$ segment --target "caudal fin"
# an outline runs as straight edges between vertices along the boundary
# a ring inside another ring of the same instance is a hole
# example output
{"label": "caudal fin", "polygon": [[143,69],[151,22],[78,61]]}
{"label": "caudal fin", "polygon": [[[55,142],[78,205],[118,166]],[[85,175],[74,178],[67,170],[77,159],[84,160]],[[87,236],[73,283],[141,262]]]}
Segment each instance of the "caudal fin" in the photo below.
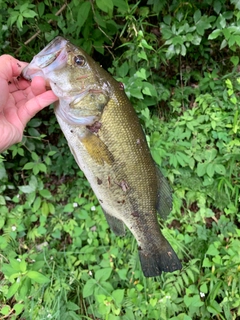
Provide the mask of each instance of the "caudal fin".
{"label": "caudal fin", "polygon": [[172,272],[176,270],[180,270],[182,267],[181,263],[176,254],[172,248],[168,243],[167,246],[166,246],[157,252],[148,252],[144,250],[139,249],[140,263],[141,261],[142,270],[144,274],[145,277],[150,277],[159,276],[163,271],[166,272]]}

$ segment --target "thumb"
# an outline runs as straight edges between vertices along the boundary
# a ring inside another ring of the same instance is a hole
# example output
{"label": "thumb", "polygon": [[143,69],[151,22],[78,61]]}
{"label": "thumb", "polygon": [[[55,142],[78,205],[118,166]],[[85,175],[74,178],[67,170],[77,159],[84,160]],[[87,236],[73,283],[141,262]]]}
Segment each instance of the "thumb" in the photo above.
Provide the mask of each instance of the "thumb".
{"label": "thumb", "polygon": [[24,126],[25,127],[28,121],[35,116],[35,114],[41,110],[54,102],[58,100],[58,99],[51,90],[49,90],[39,95],[34,97],[27,102],[19,108],[18,113],[19,118]]}

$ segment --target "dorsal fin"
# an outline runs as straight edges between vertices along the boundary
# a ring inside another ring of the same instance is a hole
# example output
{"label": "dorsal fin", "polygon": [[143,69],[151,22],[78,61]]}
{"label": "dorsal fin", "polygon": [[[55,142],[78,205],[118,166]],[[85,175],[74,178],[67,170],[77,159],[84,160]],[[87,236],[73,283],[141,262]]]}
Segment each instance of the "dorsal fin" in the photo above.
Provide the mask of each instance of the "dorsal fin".
{"label": "dorsal fin", "polygon": [[163,175],[161,171],[157,168],[156,169],[158,177],[158,191],[157,210],[158,212],[163,219],[167,219],[166,218],[171,211],[172,209],[172,191],[170,186],[167,180]]}

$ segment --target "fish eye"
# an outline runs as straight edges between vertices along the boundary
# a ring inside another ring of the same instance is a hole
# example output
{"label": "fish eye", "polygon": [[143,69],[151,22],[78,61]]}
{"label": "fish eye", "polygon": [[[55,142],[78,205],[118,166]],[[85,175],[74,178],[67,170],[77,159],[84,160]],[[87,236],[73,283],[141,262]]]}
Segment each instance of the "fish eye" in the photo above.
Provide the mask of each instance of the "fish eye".
{"label": "fish eye", "polygon": [[82,55],[78,55],[74,57],[74,62],[79,66],[83,66],[85,63],[85,59]]}

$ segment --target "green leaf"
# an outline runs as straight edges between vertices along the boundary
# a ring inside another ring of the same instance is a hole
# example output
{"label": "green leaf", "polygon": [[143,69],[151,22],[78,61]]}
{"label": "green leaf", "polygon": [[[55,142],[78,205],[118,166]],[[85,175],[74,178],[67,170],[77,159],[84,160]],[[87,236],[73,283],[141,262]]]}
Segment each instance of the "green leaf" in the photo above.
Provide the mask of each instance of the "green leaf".
{"label": "green leaf", "polygon": [[95,279],[98,281],[107,281],[105,280],[109,279],[110,276],[112,272],[112,268],[102,268],[104,269],[97,270],[95,274]]}
{"label": "green leaf", "polygon": [[91,8],[91,4],[90,1],[83,1],[85,2],[81,3],[78,9],[77,22],[77,26],[80,28],[84,25],[87,19]]}
{"label": "green leaf", "polygon": [[[5,198],[4,197],[0,195],[0,205],[5,205],[6,203]],[[0,223],[0,230],[1,228],[1,222]],[[0,222],[1,221],[3,220],[0,220]]]}
{"label": "green leaf", "polygon": [[204,282],[200,287],[200,292],[202,292],[206,294],[208,293],[208,287],[206,283]]}
{"label": "green leaf", "polygon": [[205,163],[198,163],[197,168],[197,175],[200,177],[204,176],[205,172],[206,174],[206,170],[207,164]]}
{"label": "green leaf", "polygon": [[20,288],[18,292],[19,296],[19,299],[24,300],[29,293],[30,293],[31,287],[31,279],[27,277],[25,277],[21,283],[21,284]]}
{"label": "green leaf", "polygon": [[141,69],[137,71],[135,75],[137,75],[135,76],[143,80],[147,80],[146,69],[142,68],[139,68]]}
{"label": "green leaf", "polygon": [[197,46],[200,45],[201,41],[202,41],[202,37],[195,33],[192,40],[191,39],[191,43]]}
{"label": "green leaf", "polygon": [[143,99],[143,96],[140,90],[138,89],[140,88],[132,87],[128,89],[130,90],[129,91],[130,95],[134,97],[139,99]]}
{"label": "green leaf", "polygon": [[207,256],[207,254],[213,256],[220,254],[219,253],[218,249],[213,245],[215,244],[210,244],[210,245],[206,253]]}
{"label": "green leaf", "polygon": [[218,153],[218,152],[215,148],[211,148],[213,149],[206,150],[204,154],[206,161],[210,163],[211,162],[215,159]]}
{"label": "green leaf", "polygon": [[143,51],[138,52],[137,55],[138,58],[148,61],[148,58],[145,51],[141,50]]}
{"label": "green leaf", "polygon": [[23,25],[23,16],[21,13],[18,17],[17,22],[17,26],[19,30],[21,30],[23,26],[22,23]]}
{"label": "green leaf", "polygon": [[9,277],[17,272],[19,272],[20,271],[18,267],[18,270],[17,270],[11,266],[7,264],[2,264],[2,266],[1,270],[4,275],[8,277]]}
{"label": "green leaf", "polygon": [[89,297],[89,296],[93,295],[94,291],[94,289],[96,286],[96,280],[92,279],[91,279],[87,281],[83,288],[83,298]]}
{"label": "green leaf", "polygon": [[214,11],[218,14],[219,14],[222,8],[222,4],[219,0],[215,0],[213,5]]}
{"label": "green leaf", "polygon": [[27,194],[30,193],[34,192],[36,189],[35,187],[28,185],[26,186],[20,186],[18,187],[21,192],[22,190],[22,192]]}
{"label": "green leaf", "polygon": [[154,48],[150,45],[149,45],[145,39],[142,39],[141,42],[142,47],[143,47],[150,50],[154,50]]}
{"label": "green leaf", "polygon": [[45,9],[45,5],[44,2],[39,2],[37,6],[38,14],[39,12],[39,17],[42,17],[43,14]]}
{"label": "green leaf", "polygon": [[41,205],[41,199],[38,195],[38,198],[37,196],[33,204],[32,210],[34,213],[37,212],[38,208],[39,209]]}
{"label": "green leaf", "polygon": [[27,269],[27,262],[26,264],[25,260],[21,260],[20,265],[19,263],[20,270],[23,274]]}
{"label": "green leaf", "polygon": [[127,1],[121,0],[114,0],[114,6],[116,6],[123,15],[128,11],[128,5]]}
{"label": "green leaf", "polygon": [[65,212],[69,213],[74,212],[74,208],[72,203],[69,203],[65,205],[63,211],[64,212]]}
{"label": "green leaf", "polygon": [[35,162],[29,162],[24,165],[23,170],[29,170],[33,168],[35,164],[33,163]]}
{"label": "green leaf", "polygon": [[117,70],[119,76],[123,78],[126,76],[129,70],[129,66],[127,61],[125,61]]}
{"label": "green leaf", "polygon": [[231,35],[228,41],[229,48],[230,47],[232,47],[236,42],[236,36],[235,35]]}
{"label": "green leaf", "polygon": [[216,164],[214,170],[215,168],[215,172],[219,174],[224,175],[226,174],[226,170],[225,166],[224,166],[220,164]]}
{"label": "green leaf", "polygon": [[37,13],[32,10],[29,10],[29,9],[25,11],[21,14],[25,17],[28,18],[32,18],[38,15],[37,14]]}
{"label": "green leaf", "polygon": [[6,305],[0,309],[0,313],[4,315],[5,316],[11,313],[10,312],[11,309],[9,305]]}
{"label": "green leaf", "polygon": [[147,82],[143,82],[143,91],[142,89],[143,94],[150,96],[157,97],[157,93],[156,89],[151,83]]}
{"label": "green leaf", "polygon": [[39,163],[37,164],[39,171],[46,173],[47,172],[47,168],[45,164],[41,163]]}
{"label": "green leaf", "polygon": [[112,0],[96,0],[96,4],[99,9],[107,13],[108,13],[112,14],[113,8],[113,4]]}
{"label": "green leaf", "polygon": [[221,306],[214,300],[210,302],[210,306],[207,306],[207,310],[211,313],[215,315],[221,314],[222,310]]}
{"label": "green leaf", "polygon": [[20,272],[21,268],[20,270],[20,261],[19,261],[16,259],[10,258],[9,261],[10,261],[10,265],[15,271],[16,272]]}
{"label": "green leaf", "polygon": [[80,307],[76,304],[70,301],[68,301],[66,307],[67,305],[67,309],[70,310],[75,311],[80,309]]}
{"label": "green leaf", "polygon": [[227,43],[226,39],[224,39],[221,44],[220,46],[220,50],[221,50],[226,47],[228,43]]}
{"label": "green leaf", "polygon": [[39,131],[36,129],[31,127],[29,128],[28,129],[28,134],[33,137],[39,137],[40,135]]}
{"label": "green leaf", "polygon": [[214,163],[211,163],[207,164],[207,166],[206,171],[209,177],[213,177],[215,171],[215,167]]}
{"label": "green leaf", "polygon": [[228,40],[230,38],[231,34],[230,30],[226,28],[222,30],[222,32],[226,40]]}
{"label": "green leaf", "polygon": [[118,306],[121,306],[122,301],[123,301],[125,289],[117,289],[112,292],[112,297],[113,297],[115,301]]}
{"label": "green leaf", "polygon": [[211,33],[209,34],[208,39],[211,40],[216,39],[222,32],[222,30],[218,29],[215,30]]}
{"label": "green leaf", "polygon": [[192,306],[196,308],[196,307],[200,307],[205,304],[201,301],[201,300],[199,295],[195,295],[191,297],[190,297],[186,295],[184,297],[184,302],[187,307],[188,307]]}
{"label": "green leaf", "polygon": [[46,201],[44,201],[42,202],[41,211],[42,215],[43,215],[47,216],[49,213],[48,205]]}
{"label": "green leaf", "polygon": [[194,20],[194,23],[197,24],[197,23],[201,18],[201,12],[199,9],[195,11],[193,16]]}
{"label": "green leaf", "polygon": [[43,190],[39,190],[39,192],[41,196],[47,199],[51,199],[52,197],[52,195],[48,189],[41,189]]}
{"label": "green leaf", "polygon": [[184,56],[186,55],[186,48],[184,44],[182,44],[181,47],[181,55]]}
{"label": "green leaf", "polygon": [[42,274],[36,271],[28,271],[26,275],[28,277],[36,282],[42,284],[47,283],[51,280],[49,278]]}
{"label": "green leaf", "polygon": [[13,283],[9,288],[7,293],[6,298],[9,299],[17,292],[20,285],[20,282],[17,282],[17,281]]}
{"label": "green leaf", "polygon": [[20,315],[22,312],[24,308],[24,305],[20,303],[18,303],[14,305],[13,308],[15,310],[15,314],[18,315]]}

